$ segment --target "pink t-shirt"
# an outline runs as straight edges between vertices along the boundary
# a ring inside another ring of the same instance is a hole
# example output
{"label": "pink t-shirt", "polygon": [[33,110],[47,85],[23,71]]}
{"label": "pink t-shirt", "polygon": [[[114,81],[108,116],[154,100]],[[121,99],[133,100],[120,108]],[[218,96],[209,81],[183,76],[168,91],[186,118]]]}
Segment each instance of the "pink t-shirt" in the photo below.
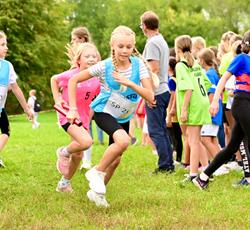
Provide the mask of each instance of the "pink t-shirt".
{"label": "pink t-shirt", "polygon": [[[76,100],[78,112],[84,128],[89,129],[90,115],[90,108],[89,106],[93,99],[100,91],[100,83],[98,79],[99,78],[93,77],[91,79],[81,82],[77,84],[76,96]],[[68,102],[68,80],[75,74],[80,72],[80,68],[75,68],[70,70],[69,70],[57,75],[56,76],[56,80],[57,79],[59,83],[59,87],[61,88],[62,92],[62,99],[66,102]],[[65,125],[68,121],[66,117],[60,114],[59,115],[59,121],[61,125]]]}

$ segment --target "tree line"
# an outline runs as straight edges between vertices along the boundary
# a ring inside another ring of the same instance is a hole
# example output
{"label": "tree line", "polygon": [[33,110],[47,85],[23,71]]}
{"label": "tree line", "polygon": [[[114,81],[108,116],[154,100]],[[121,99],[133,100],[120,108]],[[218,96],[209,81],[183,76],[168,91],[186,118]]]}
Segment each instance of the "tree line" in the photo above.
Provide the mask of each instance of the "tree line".
{"label": "tree line", "polygon": [[[240,34],[249,29],[250,15],[249,0],[234,1],[229,0],[152,0],[75,0],[0,0],[0,30],[2,30],[7,34],[8,40],[9,53],[6,59],[12,62],[19,77],[18,83],[27,97],[29,89],[36,88],[43,109],[48,109],[52,108],[53,102],[50,87],[50,77],[54,74],[67,70],[69,67],[65,53],[65,46],[70,40],[70,32],[72,28],[81,25],[87,27],[91,33],[94,42],[98,48],[103,58],[108,57],[110,53],[109,42],[111,32],[117,26],[122,24],[131,27],[135,32],[137,36],[137,49],[142,52],[146,39],[139,28],[140,20],[140,15],[147,10],[152,10],[158,14],[160,18],[160,31],[166,39],[170,47],[174,47],[174,38],[182,34],[188,34],[191,36],[200,36],[204,37],[209,45],[217,45],[223,32],[230,30]],[[10,92],[6,103],[7,110],[10,114],[22,112],[15,98]]]}

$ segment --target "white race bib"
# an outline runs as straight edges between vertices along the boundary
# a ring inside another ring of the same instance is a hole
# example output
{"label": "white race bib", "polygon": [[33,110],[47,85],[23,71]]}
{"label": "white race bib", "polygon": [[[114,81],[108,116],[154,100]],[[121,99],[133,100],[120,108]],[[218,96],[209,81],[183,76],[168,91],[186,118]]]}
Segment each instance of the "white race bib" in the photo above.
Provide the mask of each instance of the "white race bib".
{"label": "white race bib", "polygon": [[0,109],[4,108],[7,96],[8,88],[9,87],[4,86],[0,86]]}
{"label": "white race bib", "polygon": [[133,102],[129,100],[125,97],[117,93],[113,92],[112,91],[111,95],[108,100],[107,103],[104,108],[103,112],[107,113],[111,115],[115,118],[118,118],[123,119],[129,117],[136,109],[138,103],[137,102]]}

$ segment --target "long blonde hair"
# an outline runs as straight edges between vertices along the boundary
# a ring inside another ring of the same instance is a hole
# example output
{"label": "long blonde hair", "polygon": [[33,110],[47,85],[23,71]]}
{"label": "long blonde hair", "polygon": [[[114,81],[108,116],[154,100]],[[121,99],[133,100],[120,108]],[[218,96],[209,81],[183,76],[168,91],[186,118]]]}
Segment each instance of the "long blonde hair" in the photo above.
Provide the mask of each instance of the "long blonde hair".
{"label": "long blonde hair", "polygon": [[[118,35],[131,36],[131,37],[134,42],[134,48],[132,54],[132,56],[135,56],[141,59],[147,68],[149,74],[152,79],[154,87],[157,88],[159,87],[159,79],[157,75],[153,73],[148,63],[147,62],[138,51],[135,46],[135,34],[133,30],[126,26],[119,26],[115,28],[111,35],[110,43],[111,47],[113,43],[117,36]],[[119,72],[118,69],[118,65],[117,61],[115,57],[115,50],[113,49],[112,48],[111,53],[112,63],[114,67],[115,71]]]}
{"label": "long blonde hair", "polygon": [[[184,59],[187,61],[187,64],[190,68],[191,67],[194,65],[194,58],[191,52],[192,46],[192,41],[190,36],[188,35],[180,35],[182,36],[178,36],[175,40],[175,48],[179,49],[183,54]],[[178,55],[177,54],[177,59],[179,59]]]}

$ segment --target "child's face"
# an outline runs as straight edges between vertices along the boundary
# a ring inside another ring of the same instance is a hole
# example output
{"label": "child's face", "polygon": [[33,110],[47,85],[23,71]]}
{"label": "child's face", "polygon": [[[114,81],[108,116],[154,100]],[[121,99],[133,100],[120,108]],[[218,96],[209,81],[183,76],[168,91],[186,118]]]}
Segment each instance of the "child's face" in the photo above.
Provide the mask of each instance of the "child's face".
{"label": "child's face", "polygon": [[85,41],[85,39],[77,37],[77,36],[73,34],[71,37],[71,44],[84,43]]}
{"label": "child's face", "polygon": [[84,51],[80,57],[80,59],[78,63],[79,65],[81,70],[85,69],[97,63],[99,58],[97,53],[95,49],[89,48],[88,49]]}
{"label": "child's face", "polygon": [[118,62],[127,62],[133,51],[134,47],[134,40],[133,36],[125,35],[117,35],[117,36],[114,40],[112,45],[111,45],[113,50],[115,51],[115,57]]}
{"label": "child's face", "polygon": [[6,55],[8,50],[7,43],[7,42],[6,38],[0,38],[0,58],[5,58]]}

